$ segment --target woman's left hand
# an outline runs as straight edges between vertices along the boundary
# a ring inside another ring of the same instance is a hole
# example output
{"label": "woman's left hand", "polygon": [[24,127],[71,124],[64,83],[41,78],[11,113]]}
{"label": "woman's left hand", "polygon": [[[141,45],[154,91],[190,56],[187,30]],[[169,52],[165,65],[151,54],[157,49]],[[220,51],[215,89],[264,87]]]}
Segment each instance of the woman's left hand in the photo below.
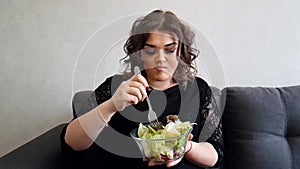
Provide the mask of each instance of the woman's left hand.
{"label": "woman's left hand", "polygon": [[[181,161],[184,156],[182,156],[182,157],[174,161],[168,161],[167,160],[166,165],[168,168],[176,165]],[[161,163],[158,163],[154,161],[149,161],[148,165],[150,166],[161,165]]]}

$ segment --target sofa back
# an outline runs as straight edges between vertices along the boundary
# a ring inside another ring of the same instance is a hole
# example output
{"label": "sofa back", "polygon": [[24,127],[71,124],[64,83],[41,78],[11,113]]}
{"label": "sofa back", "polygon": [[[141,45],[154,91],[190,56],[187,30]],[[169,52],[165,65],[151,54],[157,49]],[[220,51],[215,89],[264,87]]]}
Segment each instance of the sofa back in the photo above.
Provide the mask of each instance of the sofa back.
{"label": "sofa back", "polygon": [[222,119],[224,135],[224,140],[225,150],[224,154],[225,160],[225,169],[300,169],[300,86],[290,86],[288,87],[275,88],[253,87],[228,87],[223,89],[222,93],[226,101]]}

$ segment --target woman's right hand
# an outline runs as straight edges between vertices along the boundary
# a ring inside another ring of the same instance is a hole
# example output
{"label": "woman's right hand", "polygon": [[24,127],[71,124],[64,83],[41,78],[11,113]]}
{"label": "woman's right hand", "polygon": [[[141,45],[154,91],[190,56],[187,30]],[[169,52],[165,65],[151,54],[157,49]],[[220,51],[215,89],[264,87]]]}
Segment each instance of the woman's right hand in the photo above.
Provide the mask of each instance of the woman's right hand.
{"label": "woman's right hand", "polygon": [[147,96],[146,87],[148,87],[149,86],[147,80],[140,74],[136,74],[138,75],[134,75],[133,77],[126,81],[122,82],[116,91],[111,98],[114,104],[117,111],[121,111],[126,107],[132,104],[136,104],[141,101],[143,101],[146,97]]}

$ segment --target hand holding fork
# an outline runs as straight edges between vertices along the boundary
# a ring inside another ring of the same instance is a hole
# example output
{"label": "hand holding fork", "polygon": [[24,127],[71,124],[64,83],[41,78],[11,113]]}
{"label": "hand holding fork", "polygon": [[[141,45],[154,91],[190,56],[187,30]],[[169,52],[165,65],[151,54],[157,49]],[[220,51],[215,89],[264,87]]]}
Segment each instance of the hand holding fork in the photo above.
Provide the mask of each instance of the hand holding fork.
{"label": "hand holding fork", "polygon": [[[156,113],[154,112],[151,105],[150,100],[148,96],[147,94],[146,99],[148,106],[149,110],[148,115],[148,122],[149,122],[151,127],[155,129],[158,129],[162,127],[162,124],[159,122],[158,121]],[[136,75],[140,73],[140,69],[137,65],[135,68],[134,66],[134,71]]]}

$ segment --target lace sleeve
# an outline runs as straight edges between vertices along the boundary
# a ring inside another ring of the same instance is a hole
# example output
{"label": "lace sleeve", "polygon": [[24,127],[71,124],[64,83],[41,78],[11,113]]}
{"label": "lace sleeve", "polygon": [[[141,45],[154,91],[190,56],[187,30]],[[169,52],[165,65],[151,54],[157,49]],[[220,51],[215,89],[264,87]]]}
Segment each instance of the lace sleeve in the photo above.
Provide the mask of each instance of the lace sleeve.
{"label": "lace sleeve", "polygon": [[224,147],[223,138],[222,127],[221,120],[222,112],[218,109],[216,101],[209,86],[208,85],[204,91],[203,89],[201,100],[201,116],[202,114],[201,123],[202,128],[200,137],[199,138],[200,141],[205,141],[211,143],[213,147],[214,147],[218,154],[218,160],[214,167],[218,167],[221,163],[223,158],[223,151]]}
{"label": "lace sleeve", "polygon": [[112,77],[108,77],[107,79],[96,88],[84,102],[81,107],[79,107],[75,110],[73,106],[73,109],[74,119],[88,112],[96,107],[100,104],[107,100],[111,97],[111,81]]}
{"label": "lace sleeve", "polygon": [[121,83],[122,82],[128,79],[128,76],[119,74],[118,74],[111,76],[106,79],[95,91],[95,95],[96,99],[98,105],[102,103],[111,98],[114,93],[120,85]]}
{"label": "lace sleeve", "polygon": [[112,96],[111,91],[111,85],[112,77],[108,77],[110,78],[107,78],[105,82],[104,82],[95,90],[95,94],[96,100],[98,105],[106,101],[107,100]]}

